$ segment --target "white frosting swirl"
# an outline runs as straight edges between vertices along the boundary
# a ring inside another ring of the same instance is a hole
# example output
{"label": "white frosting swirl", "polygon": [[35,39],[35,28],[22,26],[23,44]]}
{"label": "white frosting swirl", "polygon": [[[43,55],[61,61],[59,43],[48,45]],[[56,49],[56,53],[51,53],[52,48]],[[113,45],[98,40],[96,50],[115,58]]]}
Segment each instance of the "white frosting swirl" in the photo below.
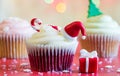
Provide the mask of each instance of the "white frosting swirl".
{"label": "white frosting swirl", "polygon": [[48,45],[53,45],[57,46],[62,45],[64,46],[64,43],[66,45],[70,45],[70,43],[75,43],[75,46],[77,41],[76,40],[74,41],[69,41],[65,38],[64,37],[60,31],[58,31],[50,26],[48,25],[41,25],[40,30],[41,31],[34,34],[33,35],[28,41],[27,39],[28,45],[30,43],[31,44],[35,44]]}
{"label": "white frosting swirl", "polygon": [[110,16],[106,15],[99,15],[101,16],[97,16],[89,18],[88,18],[86,23],[85,24],[85,28],[86,26],[87,33],[97,33],[106,34],[113,33],[114,34],[115,33],[120,34],[120,27],[117,22],[113,20]]}
{"label": "white frosting swirl", "polygon": [[9,34],[13,34],[11,35],[15,34],[19,34],[25,36],[30,36],[34,33],[37,32],[30,26],[32,25],[28,24],[30,23],[25,20],[14,17],[10,17],[10,18],[3,20],[0,24],[0,33],[3,34],[1,33]]}

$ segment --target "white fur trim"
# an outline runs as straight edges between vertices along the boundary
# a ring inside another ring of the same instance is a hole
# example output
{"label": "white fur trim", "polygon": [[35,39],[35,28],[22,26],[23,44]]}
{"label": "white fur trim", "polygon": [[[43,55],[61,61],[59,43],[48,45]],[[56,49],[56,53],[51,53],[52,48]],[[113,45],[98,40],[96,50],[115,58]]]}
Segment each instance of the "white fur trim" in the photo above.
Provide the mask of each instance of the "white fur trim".
{"label": "white fur trim", "polygon": [[82,36],[82,39],[85,40],[86,38],[86,36]]}
{"label": "white fur trim", "polygon": [[62,30],[60,31],[66,39],[71,40],[71,41],[76,40],[77,37],[72,37],[67,34],[64,29],[60,29]]}
{"label": "white fur trim", "polygon": [[36,19],[35,22],[39,24],[40,22],[42,25],[42,20],[38,19]]}

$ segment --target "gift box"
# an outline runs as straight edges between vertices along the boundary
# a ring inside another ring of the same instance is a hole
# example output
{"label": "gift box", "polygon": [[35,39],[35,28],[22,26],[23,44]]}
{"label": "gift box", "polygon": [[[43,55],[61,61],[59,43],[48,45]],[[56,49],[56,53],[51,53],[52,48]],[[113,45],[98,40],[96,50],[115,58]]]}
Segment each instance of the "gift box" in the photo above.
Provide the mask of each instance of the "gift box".
{"label": "gift box", "polygon": [[81,50],[81,55],[79,59],[79,71],[82,73],[93,73],[97,72],[98,68],[98,60],[99,60],[97,56],[97,52],[95,51],[94,51],[90,53],[85,50]]}

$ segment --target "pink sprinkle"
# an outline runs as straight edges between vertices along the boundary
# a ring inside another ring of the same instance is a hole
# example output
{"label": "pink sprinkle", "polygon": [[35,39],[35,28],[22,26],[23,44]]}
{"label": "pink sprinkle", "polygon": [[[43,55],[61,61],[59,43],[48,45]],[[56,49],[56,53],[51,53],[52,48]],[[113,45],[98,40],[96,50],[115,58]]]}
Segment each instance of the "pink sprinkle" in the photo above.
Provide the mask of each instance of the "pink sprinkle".
{"label": "pink sprinkle", "polygon": [[118,74],[119,72],[120,74],[120,68],[119,68],[116,70]]}
{"label": "pink sprinkle", "polygon": [[11,74],[13,74],[13,71],[11,71]]}
{"label": "pink sprinkle", "polygon": [[32,70],[30,73],[33,74]]}
{"label": "pink sprinkle", "polygon": [[101,71],[105,70],[103,69],[105,68],[100,68]]}
{"label": "pink sprinkle", "polygon": [[78,76],[81,76],[81,73],[78,73]]}
{"label": "pink sprinkle", "polygon": [[6,74],[4,74],[4,76],[9,76]]}
{"label": "pink sprinkle", "polygon": [[74,66],[76,66],[75,62],[73,65]]}
{"label": "pink sprinkle", "polygon": [[2,58],[2,61],[5,62],[6,62],[7,59],[6,58]]}
{"label": "pink sprinkle", "polygon": [[63,74],[64,73],[60,71],[59,74]]}
{"label": "pink sprinkle", "polygon": [[79,70],[79,67],[77,67],[77,70]]}
{"label": "pink sprinkle", "polygon": [[24,72],[31,72],[31,70],[29,69],[23,69]]}
{"label": "pink sprinkle", "polygon": [[100,61],[99,62],[98,64],[102,64],[104,62]]}
{"label": "pink sprinkle", "polygon": [[6,65],[1,65],[2,69],[6,69]]}
{"label": "pink sprinkle", "polygon": [[71,74],[72,74],[72,71],[68,72]]}
{"label": "pink sprinkle", "polygon": [[13,72],[18,73],[18,71],[16,70]]}
{"label": "pink sprinkle", "polygon": [[110,65],[106,65],[105,68],[108,69],[112,69],[114,67]]}
{"label": "pink sprinkle", "polygon": [[92,73],[92,76],[96,75],[94,74],[96,73]]}
{"label": "pink sprinkle", "polygon": [[15,63],[16,64],[19,62],[15,59],[13,59],[13,65]]}
{"label": "pink sprinkle", "polygon": [[55,73],[54,69],[53,71],[52,69],[52,73]]}
{"label": "pink sprinkle", "polygon": [[59,72],[54,72],[55,74],[59,74]]}
{"label": "pink sprinkle", "polygon": [[22,66],[26,66],[30,64],[28,63],[22,63],[20,65]]}
{"label": "pink sprinkle", "polygon": [[68,70],[63,70],[64,74],[65,73],[71,72]]}
{"label": "pink sprinkle", "polygon": [[43,73],[39,72],[38,71],[38,75],[43,76]]}
{"label": "pink sprinkle", "polygon": [[46,72],[50,74],[52,72],[50,71]]}

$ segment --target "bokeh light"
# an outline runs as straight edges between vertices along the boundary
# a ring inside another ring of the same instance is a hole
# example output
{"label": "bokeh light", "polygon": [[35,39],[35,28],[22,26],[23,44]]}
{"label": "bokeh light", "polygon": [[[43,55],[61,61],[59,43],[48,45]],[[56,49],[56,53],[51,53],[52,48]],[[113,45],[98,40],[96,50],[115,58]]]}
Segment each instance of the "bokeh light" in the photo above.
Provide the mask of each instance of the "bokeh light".
{"label": "bokeh light", "polygon": [[66,7],[65,3],[61,2],[57,4],[56,7],[56,11],[60,13],[64,13],[66,9]]}
{"label": "bokeh light", "polygon": [[55,1],[53,0],[43,0],[46,2],[44,3],[51,4]]}

